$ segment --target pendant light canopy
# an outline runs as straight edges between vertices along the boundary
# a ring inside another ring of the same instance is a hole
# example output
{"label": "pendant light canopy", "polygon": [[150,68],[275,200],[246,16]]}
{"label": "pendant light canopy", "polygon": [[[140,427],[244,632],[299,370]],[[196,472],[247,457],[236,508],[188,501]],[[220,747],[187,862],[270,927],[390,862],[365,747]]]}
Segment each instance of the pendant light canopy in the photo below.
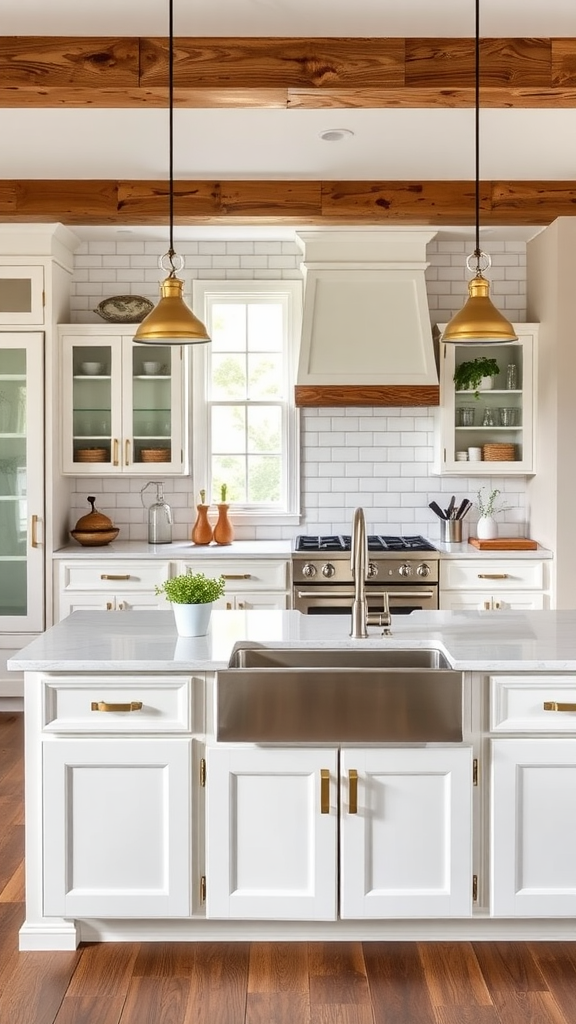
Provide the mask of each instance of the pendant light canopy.
{"label": "pendant light canopy", "polygon": [[158,345],[173,345],[203,343],[211,340],[205,327],[183,300],[183,282],[175,275],[184,267],[184,259],[174,251],[173,229],[174,211],[173,162],[174,78],[174,55],[173,0],[168,0],[169,4],[169,201],[169,228],[170,232],[169,251],[159,259],[159,266],[169,274],[160,286],[161,297],[157,305],[140,324],[134,336],[136,342]]}
{"label": "pendant light canopy", "polygon": [[443,341],[449,343],[491,344],[508,343],[517,339],[517,335],[512,325],[494,305],[489,296],[489,284],[482,272],[491,266],[491,258],[480,249],[479,235],[480,199],[479,134],[480,96],[480,51],[479,10],[480,0],[475,0],[475,208],[476,244],[474,253],[468,256],[466,263],[468,270],[476,275],[468,283],[469,297],[462,309],[450,320],[442,336]]}

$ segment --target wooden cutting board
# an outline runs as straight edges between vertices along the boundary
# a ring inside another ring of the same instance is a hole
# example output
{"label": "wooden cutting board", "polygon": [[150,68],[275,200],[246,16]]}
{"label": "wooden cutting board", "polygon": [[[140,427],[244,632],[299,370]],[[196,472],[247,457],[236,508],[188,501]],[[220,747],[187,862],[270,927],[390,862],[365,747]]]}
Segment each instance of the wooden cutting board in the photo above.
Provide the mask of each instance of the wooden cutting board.
{"label": "wooden cutting board", "polygon": [[537,542],[528,538],[497,538],[486,540],[473,537],[469,539],[469,543],[480,550],[533,550],[537,548]]}

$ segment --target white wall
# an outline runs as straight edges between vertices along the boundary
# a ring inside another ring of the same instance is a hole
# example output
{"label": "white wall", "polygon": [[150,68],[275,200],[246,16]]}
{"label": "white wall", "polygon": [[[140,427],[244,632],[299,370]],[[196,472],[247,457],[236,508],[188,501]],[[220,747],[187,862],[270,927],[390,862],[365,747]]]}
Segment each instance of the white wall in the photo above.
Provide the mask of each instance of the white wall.
{"label": "white wall", "polygon": [[[302,467],[302,522],[298,528],[237,527],[237,538],[291,537],[298,532],[349,532],[352,513],[357,504],[364,506],[369,530],[387,533],[421,533],[438,540],[438,522],[427,506],[432,498],[442,501],[453,493],[473,498],[480,485],[501,488],[513,509],[499,518],[509,535],[520,535],[527,529],[524,478],[439,478],[430,475],[433,452],[434,409],[349,408],[345,409],[303,409],[301,415]],[[139,294],[158,300],[158,283],[164,275],[158,268],[158,258],[166,249],[166,242],[95,241],[83,244],[76,254],[71,299],[71,322],[102,322],[93,309],[102,298],[117,294]],[[187,259],[183,275],[190,300],[190,280],[195,279],[300,279],[301,251],[294,241],[225,241],[180,242],[176,248]],[[92,478],[73,481],[71,525],[87,510],[86,494],[98,494],[97,508],[111,516],[125,539],[146,539],[146,516],[139,497],[143,479]],[[473,238],[432,242],[428,248],[427,290],[432,322],[446,322],[462,304],[467,294],[465,258],[474,248]],[[520,242],[493,242],[490,249],[492,264],[489,275],[493,300],[512,321],[526,322],[526,246]],[[166,479],[165,491],[175,516],[174,539],[187,539],[193,522],[195,501],[190,478]]]}

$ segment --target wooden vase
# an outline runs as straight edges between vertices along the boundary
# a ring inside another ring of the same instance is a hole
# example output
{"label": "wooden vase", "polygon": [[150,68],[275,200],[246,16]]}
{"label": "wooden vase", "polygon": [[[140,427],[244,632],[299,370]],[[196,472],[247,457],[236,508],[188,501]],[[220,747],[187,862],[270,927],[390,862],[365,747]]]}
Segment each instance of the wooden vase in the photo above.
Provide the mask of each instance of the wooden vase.
{"label": "wooden vase", "polygon": [[227,545],[232,542],[234,535],[233,527],[228,517],[229,504],[218,504],[218,518],[213,531],[213,537],[215,542],[220,545]]}
{"label": "wooden vase", "polygon": [[197,507],[197,517],[192,529],[191,538],[194,544],[201,546],[210,544],[213,538],[213,529],[208,517],[208,512],[209,506],[204,504],[199,504]]}

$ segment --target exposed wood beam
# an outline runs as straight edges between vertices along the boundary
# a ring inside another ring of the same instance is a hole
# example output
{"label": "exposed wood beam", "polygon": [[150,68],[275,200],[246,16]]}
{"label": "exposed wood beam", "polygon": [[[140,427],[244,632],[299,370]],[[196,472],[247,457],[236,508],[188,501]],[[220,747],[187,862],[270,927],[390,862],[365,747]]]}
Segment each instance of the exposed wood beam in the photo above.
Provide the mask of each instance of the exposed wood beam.
{"label": "exposed wood beam", "polygon": [[[175,103],[185,107],[397,107],[447,107],[474,105],[474,39],[384,38],[215,38],[180,38],[175,41]],[[7,107],[160,107],[166,105],[167,39],[122,37],[0,37],[0,106]],[[482,105],[486,107],[576,107],[576,38],[517,38],[481,40]]]}
{"label": "exposed wood beam", "polygon": [[[175,224],[232,224],[277,223],[301,225],[414,223],[422,225],[474,225],[474,182],[460,181],[175,181]],[[0,222],[43,222],[57,220],[65,224],[104,225],[160,225],[168,223],[168,185],[166,181],[53,180],[0,180]],[[481,183],[481,222],[483,226],[547,225],[559,216],[576,216],[576,181],[495,181]]]}

